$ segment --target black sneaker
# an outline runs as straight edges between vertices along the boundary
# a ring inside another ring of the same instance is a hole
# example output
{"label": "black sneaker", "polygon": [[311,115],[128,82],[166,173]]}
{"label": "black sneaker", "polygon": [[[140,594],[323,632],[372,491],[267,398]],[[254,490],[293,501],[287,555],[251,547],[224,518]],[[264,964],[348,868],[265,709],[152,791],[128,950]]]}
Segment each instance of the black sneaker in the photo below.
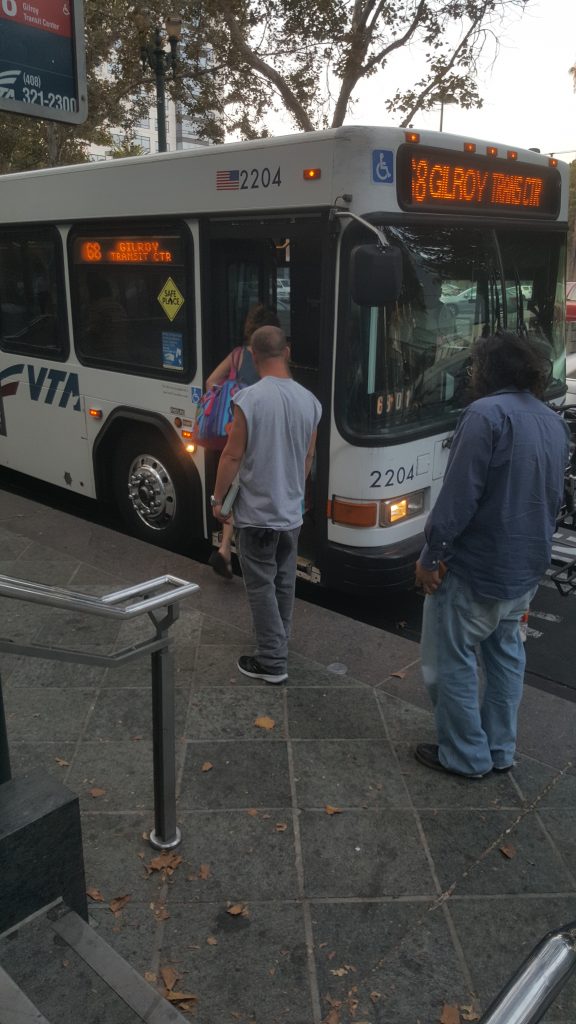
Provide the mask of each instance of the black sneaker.
{"label": "black sneaker", "polygon": [[512,771],[516,767],[516,763],[514,762],[509,765],[505,766],[499,766],[493,765],[493,771],[497,773],[506,773]]}
{"label": "black sneaker", "polygon": [[272,684],[280,684],[288,678],[287,672],[274,672],[263,667],[255,657],[251,656],[241,656],[237,662],[238,670],[244,675],[256,679],[261,679],[266,682]]}
{"label": "black sneaker", "polygon": [[431,744],[419,744],[415,750],[415,758],[422,764],[431,769],[464,778],[474,780],[482,779],[491,772],[481,773],[462,773],[447,768],[440,762],[438,754],[438,746]]}

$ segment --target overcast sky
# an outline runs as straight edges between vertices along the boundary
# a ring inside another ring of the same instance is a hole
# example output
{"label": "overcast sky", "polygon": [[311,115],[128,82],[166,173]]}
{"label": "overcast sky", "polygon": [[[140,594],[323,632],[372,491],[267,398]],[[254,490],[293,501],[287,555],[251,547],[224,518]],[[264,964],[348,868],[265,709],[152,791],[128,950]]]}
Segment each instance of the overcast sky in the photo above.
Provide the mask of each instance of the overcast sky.
{"label": "overcast sky", "polygon": [[[537,147],[543,152],[570,151],[560,158],[570,160],[576,158],[576,96],[568,70],[576,61],[576,0],[531,0],[527,10],[504,34],[496,63],[480,77],[480,92],[485,101],[481,110],[465,111],[454,105],[445,105],[443,130],[524,148]],[[383,73],[379,82],[377,76],[369,80],[358,94],[358,101],[346,124],[398,124],[398,119],[387,114],[383,101],[394,90],[390,86],[390,74]],[[417,114],[413,121],[414,127],[439,129],[439,113],[439,109],[425,114]],[[404,67],[408,66],[404,55]]]}

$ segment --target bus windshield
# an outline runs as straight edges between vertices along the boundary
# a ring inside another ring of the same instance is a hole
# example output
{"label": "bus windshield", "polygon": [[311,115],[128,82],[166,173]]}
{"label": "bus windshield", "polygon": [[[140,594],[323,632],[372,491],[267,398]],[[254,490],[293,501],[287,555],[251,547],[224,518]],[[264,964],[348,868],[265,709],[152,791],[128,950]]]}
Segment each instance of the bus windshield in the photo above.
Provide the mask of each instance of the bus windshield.
{"label": "bus windshield", "polygon": [[[403,286],[398,302],[375,307],[358,307],[351,297],[345,272],[342,279],[336,401],[336,418],[342,432],[351,442],[384,442],[400,435],[447,429],[470,399],[468,370],[471,346],[476,339],[500,329],[529,330],[549,343],[553,367],[551,393],[561,394],[564,363],[563,293],[564,289],[564,241],[560,233],[437,225],[380,225],[390,244],[399,247],[403,258]],[[342,265],[346,267],[352,246],[358,243],[358,233],[350,232],[350,241],[344,240]]]}

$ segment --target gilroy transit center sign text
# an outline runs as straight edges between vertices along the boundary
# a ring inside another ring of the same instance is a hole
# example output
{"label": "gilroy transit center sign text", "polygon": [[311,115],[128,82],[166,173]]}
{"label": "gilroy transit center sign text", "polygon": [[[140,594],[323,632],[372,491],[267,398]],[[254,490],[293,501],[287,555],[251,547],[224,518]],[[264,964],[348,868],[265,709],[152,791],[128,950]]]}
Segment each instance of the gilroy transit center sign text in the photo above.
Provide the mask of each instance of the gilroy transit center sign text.
{"label": "gilroy transit center sign text", "polygon": [[83,123],[87,116],[86,81],[84,47],[84,25],[82,0],[0,0],[0,110],[75,124]]}

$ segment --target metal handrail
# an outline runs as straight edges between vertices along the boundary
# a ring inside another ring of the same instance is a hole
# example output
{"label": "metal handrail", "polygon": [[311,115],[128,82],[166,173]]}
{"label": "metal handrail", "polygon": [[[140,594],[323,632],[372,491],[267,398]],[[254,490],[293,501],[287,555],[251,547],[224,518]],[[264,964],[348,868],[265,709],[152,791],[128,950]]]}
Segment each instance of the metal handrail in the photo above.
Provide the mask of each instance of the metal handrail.
{"label": "metal handrail", "polygon": [[535,948],[481,1018],[480,1024],[538,1024],[576,967],[576,921],[547,934]]}
{"label": "metal handrail", "polygon": [[[150,653],[152,676],[152,714],[155,828],[150,832],[149,842],[156,849],[170,849],[180,844],[181,834],[176,824],[176,795],[175,704],[174,676],[171,663],[169,630],[178,617],[180,601],[200,589],[198,585],[170,575],[166,575],[99,597],[6,576],[0,576],[0,596],[55,608],[125,621],[147,614],[154,627],[154,636],[109,654],[103,654],[36,643],[20,643],[0,637],[0,651],[23,656],[109,667],[128,662]],[[7,733],[0,680],[0,784],[11,778]]]}

